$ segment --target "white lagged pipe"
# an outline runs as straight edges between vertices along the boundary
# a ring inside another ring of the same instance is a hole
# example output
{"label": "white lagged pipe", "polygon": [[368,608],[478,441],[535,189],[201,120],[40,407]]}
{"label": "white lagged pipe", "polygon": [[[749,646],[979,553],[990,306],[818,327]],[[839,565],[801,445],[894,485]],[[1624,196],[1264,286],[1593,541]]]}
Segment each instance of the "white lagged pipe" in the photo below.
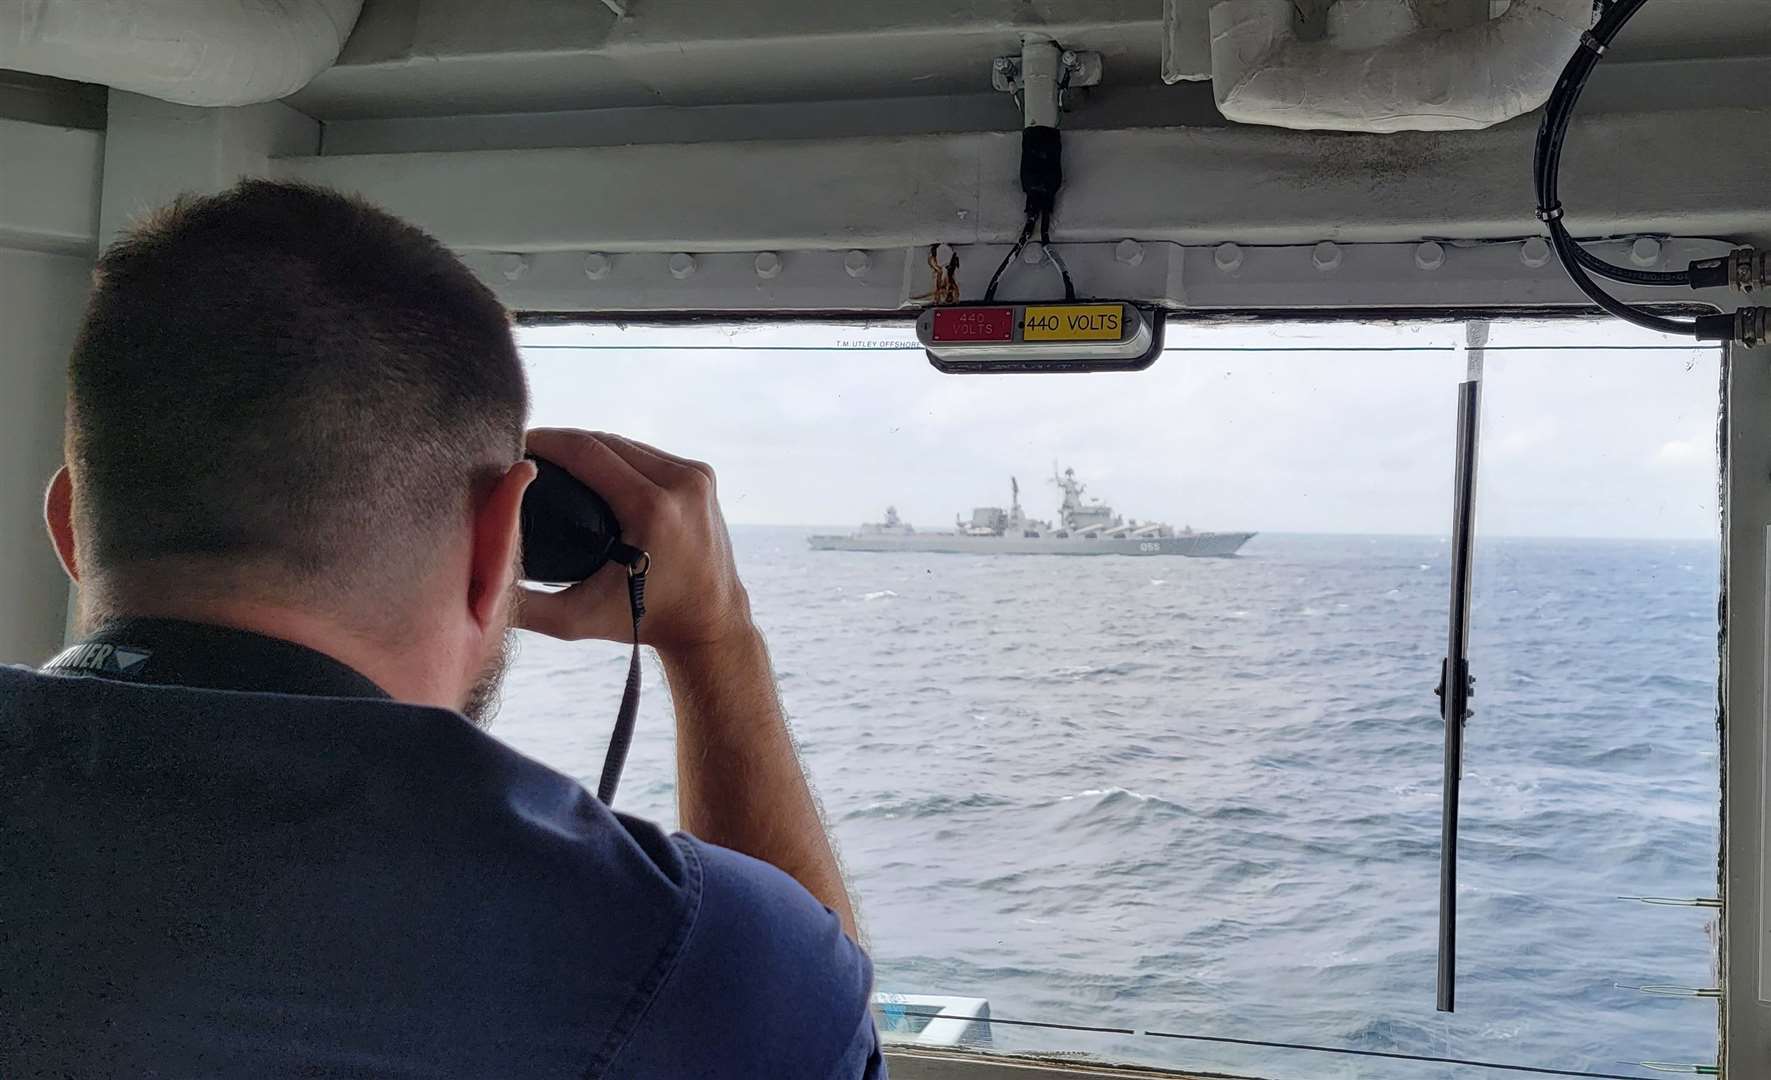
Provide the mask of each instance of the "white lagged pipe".
{"label": "white lagged pipe", "polygon": [[1593,0],[1515,0],[1502,15],[1456,29],[1423,28],[1407,0],[1343,0],[1330,14],[1330,37],[1304,42],[1294,29],[1294,0],[1218,0],[1210,10],[1214,94],[1221,113],[1233,121],[1308,130],[1377,132],[1484,129],[1543,105],[1593,16]]}
{"label": "white lagged pipe", "polygon": [[296,91],[334,63],[359,14],[363,0],[0,0],[0,67],[105,85],[183,104],[206,106],[234,106],[279,99]]}

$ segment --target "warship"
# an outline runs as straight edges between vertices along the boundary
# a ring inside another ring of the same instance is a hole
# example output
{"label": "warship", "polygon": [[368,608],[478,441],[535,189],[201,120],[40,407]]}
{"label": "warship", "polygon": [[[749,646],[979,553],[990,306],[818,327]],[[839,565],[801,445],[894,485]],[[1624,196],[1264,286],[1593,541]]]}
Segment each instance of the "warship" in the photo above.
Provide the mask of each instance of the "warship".
{"label": "warship", "polygon": [[1011,506],[1007,509],[992,506],[974,508],[969,519],[959,518],[952,530],[919,530],[901,520],[895,507],[888,507],[883,522],[863,524],[858,531],[845,535],[813,535],[808,541],[814,550],[944,553],[1102,555],[1222,557],[1233,556],[1254,536],[1254,532],[1200,532],[1188,527],[1177,529],[1164,523],[1123,519],[1106,502],[1085,499],[1085,486],[1070,467],[1056,473],[1051,480],[1063,492],[1057,524],[1027,517],[1020,506],[1018,481],[1011,476]]}

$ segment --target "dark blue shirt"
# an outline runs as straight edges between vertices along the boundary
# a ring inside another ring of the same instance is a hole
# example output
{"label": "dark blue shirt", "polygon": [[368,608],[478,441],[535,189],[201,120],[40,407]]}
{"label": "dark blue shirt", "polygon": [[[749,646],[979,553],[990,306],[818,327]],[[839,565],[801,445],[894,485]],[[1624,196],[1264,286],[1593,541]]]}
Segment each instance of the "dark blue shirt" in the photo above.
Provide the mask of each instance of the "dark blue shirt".
{"label": "dark blue shirt", "polygon": [[575,782],[513,751],[450,711],[395,703],[359,674],[307,649],[255,635],[186,624],[138,621],[115,625],[40,672],[0,666],[0,1077],[71,1077],[877,1078],[885,1075],[869,1007],[871,966],[831,913],[774,867],[608,810]]}

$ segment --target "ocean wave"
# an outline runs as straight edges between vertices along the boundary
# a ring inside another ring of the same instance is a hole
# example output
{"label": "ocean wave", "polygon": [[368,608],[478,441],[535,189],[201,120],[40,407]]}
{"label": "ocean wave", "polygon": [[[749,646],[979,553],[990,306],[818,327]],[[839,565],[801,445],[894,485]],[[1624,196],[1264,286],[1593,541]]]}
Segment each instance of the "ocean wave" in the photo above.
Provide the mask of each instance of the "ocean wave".
{"label": "ocean wave", "polygon": [[1116,679],[1152,669],[1155,665],[1136,661],[1120,661],[1106,664],[1089,664],[1062,666],[1034,676],[1044,681],[1064,681],[1069,682],[1098,680],[1106,678]]}
{"label": "ocean wave", "polygon": [[1245,804],[1227,804],[1204,811],[1203,816],[1212,821],[1251,821],[1269,819],[1277,816],[1275,811],[1260,806]]}
{"label": "ocean wave", "polygon": [[1641,688],[1670,691],[1681,695],[1698,694],[1713,695],[1715,691],[1714,680],[1680,676],[1667,673],[1652,673],[1644,676],[1638,681]]}
{"label": "ocean wave", "polygon": [[1061,796],[1055,801],[1060,802],[1068,802],[1080,799],[1098,799],[1104,797],[1111,797],[1128,796],[1135,800],[1144,800],[1150,797],[1120,787],[1087,789],[1071,794]]}
{"label": "ocean wave", "polygon": [[916,819],[948,815],[964,811],[1009,806],[1014,805],[1014,800],[988,792],[975,792],[967,795],[935,794],[874,801],[842,815],[844,820],[905,817]]}
{"label": "ocean wave", "polygon": [[1090,811],[1108,811],[1124,809],[1144,810],[1162,813],[1185,814],[1192,813],[1189,809],[1179,803],[1157,796],[1142,793],[1119,786],[1113,786],[1105,788],[1088,789],[1072,794],[1059,797],[1055,802],[1061,804],[1081,801],[1091,803]]}
{"label": "ocean wave", "polygon": [[1659,748],[1653,744],[1645,742],[1634,742],[1628,744],[1612,747],[1576,758],[1571,763],[1582,768],[1597,769],[1606,769],[1628,764],[1652,761],[1659,755]]}
{"label": "ocean wave", "polygon": [[1465,905],[1466,910],[1473,907],[1482,910],[1484,918],[1505,918],[1509,919],[1540,918],[1556,913],[1559,906],[1533,894],[1518,892],[1492,892],[1485,896],[1478,895]]}
{"label": "ocean wave", "polygon": [[1402,1020],[1385,1018],[1370,1020],[1345,1033],[1344,1039],[1352,1048],[1379,1051],[1420,1053],[1443,1045],[1441,1036],[1421,1024]]}

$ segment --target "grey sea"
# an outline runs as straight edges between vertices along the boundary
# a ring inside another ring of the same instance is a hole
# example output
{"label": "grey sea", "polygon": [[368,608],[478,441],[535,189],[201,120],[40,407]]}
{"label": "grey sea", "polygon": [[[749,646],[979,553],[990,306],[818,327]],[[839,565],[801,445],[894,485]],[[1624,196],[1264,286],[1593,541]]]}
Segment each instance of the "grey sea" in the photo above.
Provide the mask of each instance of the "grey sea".
{"label": "grey sea", "polygon": [[[1439,538],[1259,535],[1237,559],[1009,557],[811,552],[806,529],[736,527],[733,540],[800,744],[852,882],[884,992],[985,997],[999,1019],[1133,1030],[1130,1035],[999,1024],[990,1048],[1297,1080],[1346,1077],[1499,1078],[1516,1072],[1171,1038],[1173,1034],[1320,1045],[1639,1077],[1638,1061],[1715,1063],[1715,1002],[1631,988],[1717,986],[1711,910],[1623,901],[1620,896],[1715,897],[1719,835],[1717,700],[1718,547],[1715,542],[1483,539],[1477,557],[1472,656],[1476,687],[1463,784],[1457,1013],[1434,1011],[1442,734],[1434,690],[1445,645],[1449,545]],[[525,637],[494,733],[594,788],[625,670],[624,649]],[[674,824],[672,725],[663,681],[653,666],[617,807]]]}

